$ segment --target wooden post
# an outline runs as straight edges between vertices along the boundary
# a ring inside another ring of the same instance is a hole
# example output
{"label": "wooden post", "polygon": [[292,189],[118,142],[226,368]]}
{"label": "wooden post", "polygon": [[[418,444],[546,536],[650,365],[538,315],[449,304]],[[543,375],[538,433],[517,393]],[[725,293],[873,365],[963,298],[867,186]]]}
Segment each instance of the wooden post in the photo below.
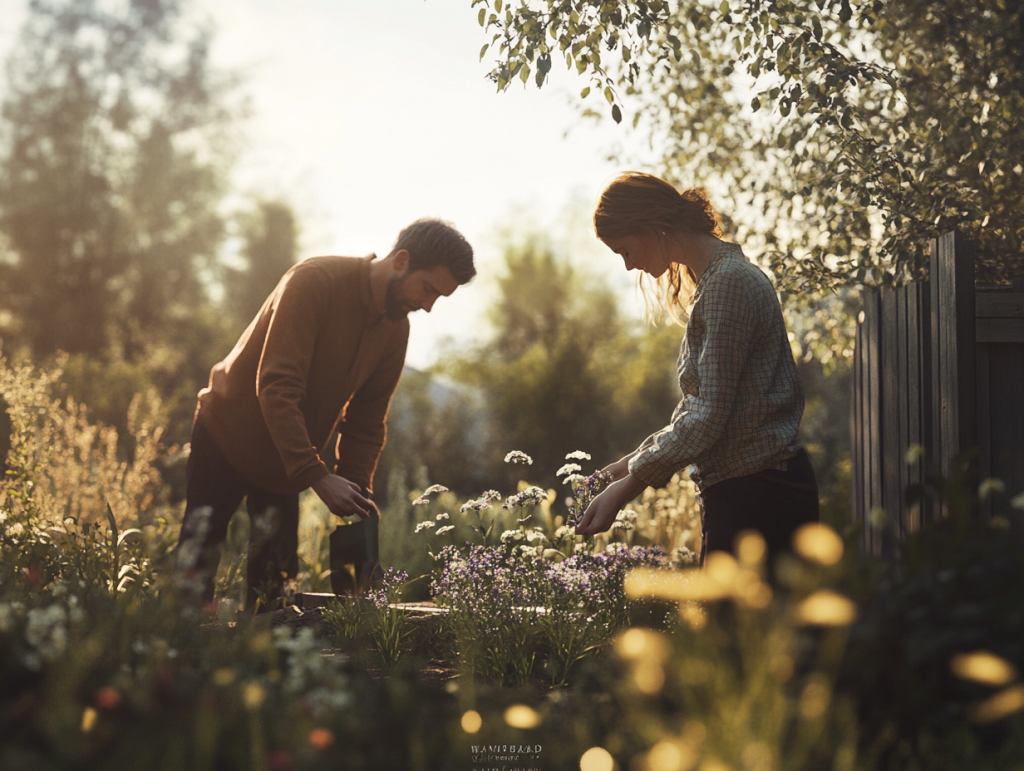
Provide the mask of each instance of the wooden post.
{"label": "wooden post", "polygon": [[977,447],[975,321],[974,246],[961,233],[955,231],[939,237],[932,265],[938,267],[939,323],[938,335],[942,358],[939,363],[942,469],[947,476],[952,472],[951,459],[969,449]]}

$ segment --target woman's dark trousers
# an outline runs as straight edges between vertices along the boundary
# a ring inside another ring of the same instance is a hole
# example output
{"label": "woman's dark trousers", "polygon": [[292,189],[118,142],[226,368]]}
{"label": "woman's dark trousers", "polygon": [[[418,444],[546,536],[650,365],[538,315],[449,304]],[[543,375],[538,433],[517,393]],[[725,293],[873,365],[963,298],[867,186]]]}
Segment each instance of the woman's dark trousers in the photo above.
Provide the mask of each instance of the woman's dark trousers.
{"label": "woman's dark trousers", "polygon": [[708,553],[717,550],[733,552],[737,535],[744,530],[757,530],[767,542],[770,565],[779,553],[790,550],[792,535],[802,524],[819,521],[819,502],[816,478],[807,453],[801,448],[797,454],[788,460],[786,470],[767,470],[743,477],[726,480],[705,489],[701,494],[703,534],[701,556],[702,566]]}

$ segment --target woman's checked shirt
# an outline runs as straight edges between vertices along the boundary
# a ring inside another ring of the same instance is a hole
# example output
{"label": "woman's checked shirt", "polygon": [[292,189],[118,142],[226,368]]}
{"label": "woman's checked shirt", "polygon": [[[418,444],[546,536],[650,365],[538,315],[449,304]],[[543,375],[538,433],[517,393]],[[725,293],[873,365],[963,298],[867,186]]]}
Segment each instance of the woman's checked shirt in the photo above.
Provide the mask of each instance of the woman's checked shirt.
{"label": "woman's checked shirt", "polygon": [[629,463],[630,473],[652,487],[664,487],[679,470],[692,465],[691,477],[700,491],[721,481],[772,469],[786,470],[786,461],[798,451],[797,432],[805,404],[777,294],[767,276],[745,258],[739,245],[723,243],[697,284],[677,364],[682,398],[673,414],[671,424],[647,438]]}

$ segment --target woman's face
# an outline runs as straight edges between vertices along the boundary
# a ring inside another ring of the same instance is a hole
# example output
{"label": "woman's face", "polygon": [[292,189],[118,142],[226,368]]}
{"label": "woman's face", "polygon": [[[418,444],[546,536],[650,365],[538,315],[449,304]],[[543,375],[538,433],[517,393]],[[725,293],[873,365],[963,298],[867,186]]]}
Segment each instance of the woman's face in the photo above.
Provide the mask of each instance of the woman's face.
{"label": "woman's face", "polygon": [[664,274],[668,267],[664,246],[655,233],[651,232],[646,234],[634,235],[608,239],[604,242],[610,249],[621,257],[627,270],[638,269],[656,278]]}

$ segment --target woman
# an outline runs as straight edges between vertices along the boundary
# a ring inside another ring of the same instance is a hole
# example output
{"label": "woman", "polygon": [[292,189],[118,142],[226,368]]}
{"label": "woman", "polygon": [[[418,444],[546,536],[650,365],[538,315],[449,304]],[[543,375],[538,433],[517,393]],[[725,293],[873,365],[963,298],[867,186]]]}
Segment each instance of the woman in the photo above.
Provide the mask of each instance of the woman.
{"label": "woman", "polygon": [[804,400],[778,298],[770,281],[760,269],[746,261],[739,246],[721,240],[721,223],[703,191],[692,188],[680,192],[667,182],[645,173],[627,172],[614,179],[602,193],[593,217],[597,237],[622,259],[627,270],[637,269],[657,280],[660,307],[672,316],[683,308],[686,296],[693,292],[677,368],[682,396],[669,425],[649,437],[635,452],[605,468],[614,481],[588,506],[575,532],[590,535],[608,531],[621,507],[648,487],[664,487],[675,473],[689,466],[701,500],[703,534],[701,564],[710,550],[733,551],[735,537],[747,528],[759,531],[765,538],[771,555],[788,548],[792,532],[803,523],[818,520],[818,494],[814,474],[805,451],[796,443]]}

